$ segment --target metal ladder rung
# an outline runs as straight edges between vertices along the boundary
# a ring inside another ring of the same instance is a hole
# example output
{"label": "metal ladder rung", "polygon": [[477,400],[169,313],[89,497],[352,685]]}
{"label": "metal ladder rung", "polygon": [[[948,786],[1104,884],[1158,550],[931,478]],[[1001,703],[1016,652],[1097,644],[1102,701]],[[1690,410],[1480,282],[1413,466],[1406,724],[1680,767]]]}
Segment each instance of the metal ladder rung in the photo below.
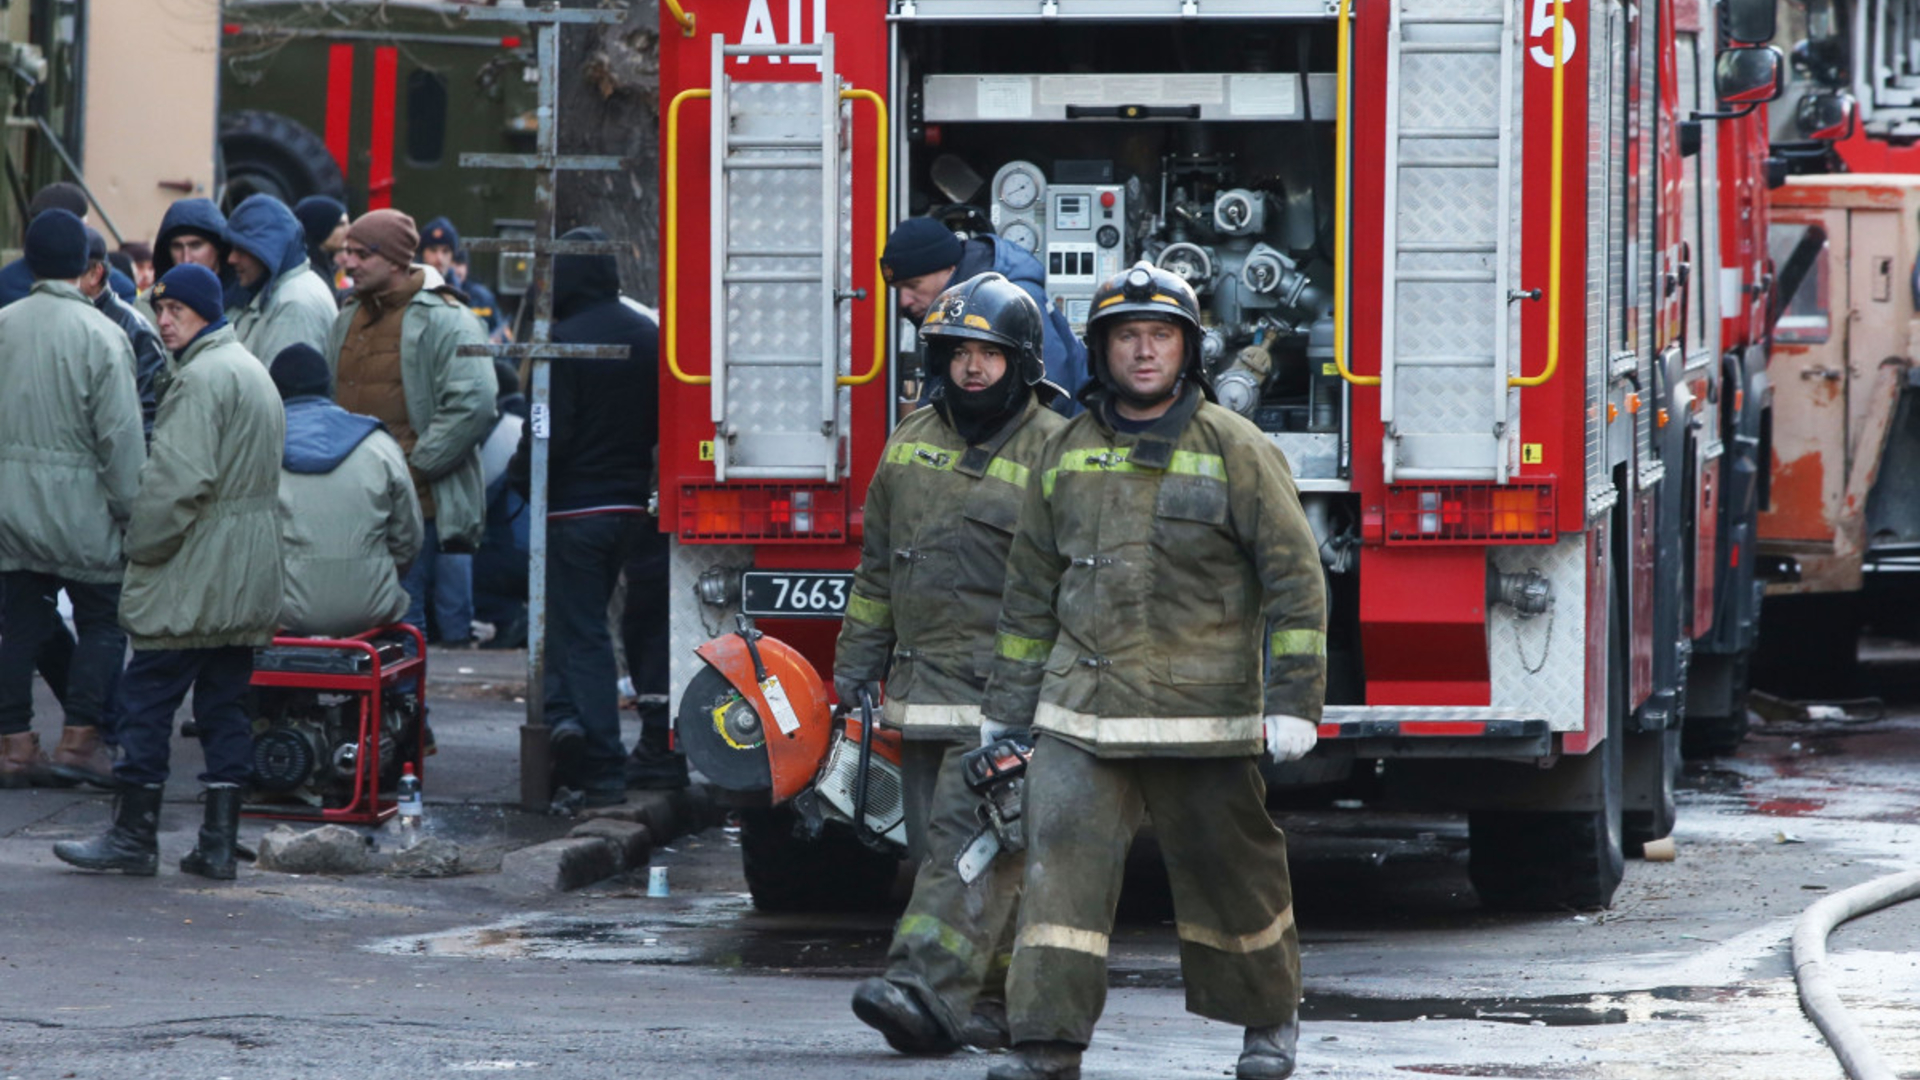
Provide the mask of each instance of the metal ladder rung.
{"label": "metal ladder rung", "polygon": [[1396,367],[1451,368],[1489,368],[1493,366],[1493,358],[1489,356],[1462,356],[1440,355],[1426,356],[1412,355],[1399,357],[1396,361]]}
{"label": "metal ladder rung", "polygon": [[727,367],[797,368],[818,369],[821,361],[816,357],[729,355],[727,359]]}
{"label": "metal ladder rung", "polygon": [[824,55],[824,47],[818,44],[750,45],[727,45],[722,48],[723,55],[730,57],[753,56],[783,56],[806,57]]}
{"label": "metal ladder rung", "polygon": [[1468,25],[1501,26],[1505,25],[1505,17],[1499,13],[1487,15],[1445,15],[1410,17],[1402,17],[1397,21],[1401,27],[1420,26],[1451,26]]}
{"label": "metal ladder rung", "polygon": [[723,168],[728,171],[754,170],[819,171],[823,168],[823,158],[817,154],[809,157],[769,158],[729,156],[723,160]]}
{"label": "metal ladder rung", "polygon": [[1394,275],[1396,281],[1404,283],[1457,283],[1490,284],[1496,282],[1496,276],[1493,272],[1428,270],[1422,271],[1396,271]]}
{"label": "metal ladder rung", "polygon": [[1404,55],[1497,54],[1502,46],[1497,40],[1490,42],[1405,42],[1400,45],[1400,52]]}
{"label": "metal ladder rung", "polygon": [[1500,135],[1499,128],[1421,128],[1417,129],[1403,129],[1398,132],[1398,138],[1403,141],[1413,139],[1454,140],[1476,139],[1483,140],[1497,140]]}
{"label": "metal ladder rung", "polygon": [[1399,254],[1418,253],[1457,254],[1494,254],[1498,252],[1498,243],[1459,243],[1436,241],[1408,241],[1397,245],[1396,250]]}
{"label": "metal ladder rung", "polygon": [[823,280],[820,273],[755,271],[748,272],[722,272],[722,281],[726,284],[818,284]]}
{"label": "metal ladder rung", "polygon": [[819,141],[780,136],[729,136],[726,143],[729,149],[784,149],[817,150]]}
{"label": "metal ladder rung", "polygon": [[736,258],[796,258],[817,259],[821,257],[821,252],[817,250],[760,248],[739,248],[727,250],[725,254],[729,259]]}
{"label": "metal ladder rung", "polygon": [[1500,163],[1497,158],[1448,158],[1427,160],[1403,160],[1398,164],[1401,169],[1431,168],[1444,169],[1497,169]]}

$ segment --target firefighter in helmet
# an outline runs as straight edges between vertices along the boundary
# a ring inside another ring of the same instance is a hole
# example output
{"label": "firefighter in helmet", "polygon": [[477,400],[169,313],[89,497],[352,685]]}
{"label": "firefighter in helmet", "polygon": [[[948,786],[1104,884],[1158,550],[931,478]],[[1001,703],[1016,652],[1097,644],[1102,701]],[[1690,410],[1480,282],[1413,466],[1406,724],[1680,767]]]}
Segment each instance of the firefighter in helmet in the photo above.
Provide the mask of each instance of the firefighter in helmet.
{"label": "firefighter in helmet", "polygon": [[1109,936],[1128,843],[1149,814],[1168,864],[1189,1009],[1246,1030],[1236,1075],[1246,1080],[1284,1078],[1293,1072],[1301,978],[1284,837],[1266,812],[1259,756],[1291,761],[1312,749],[1323,704],[1325,591],[1315,543],[1285,460],[1269,438],[1240,416],[1215,404],[1199,358],[1199,303],[1183,279],[1142,262],[1101,285],[1086,332],[1094,380],[1085,411],[1047,444],[1015,530],[984,715],[988,724],[1032,725],[1036,744],[1026,776],[1027,869],[1008,983],[1008,1012],[1015,1053],[991,1067],[989,1080],[1074,1079],[1104,1001]]}
{"label": "firefighter in helmet", "polygon": [[977,807],[961,773],[960,755],[1003,734],[996,726],[983,727],[980,708],[1014,524],[1044,443],[1066,422],[1045,405],[1059,392],[1042,378],[1043,315],[1028,294],[1000,274],[988,272],[959,283],[933,300],[920,336],[932,407],[908,415],[889,440],[866,498],[863,551],[836,649],[834,684],[841,705],[856,708],[864,692],[877,702],[885,679],[884,722],[903,731],[907,832],[918,869],[911,901],[892,939],[886,976],[863,981],[853,996],[854,1011],[902,1053],[949,1053],[963,1044],[1005,1045],[1004,1008],[998,1003],[1021,874],[1019,858],[1004,853],[969,877],[956,866],[956,856],[981,831]]}

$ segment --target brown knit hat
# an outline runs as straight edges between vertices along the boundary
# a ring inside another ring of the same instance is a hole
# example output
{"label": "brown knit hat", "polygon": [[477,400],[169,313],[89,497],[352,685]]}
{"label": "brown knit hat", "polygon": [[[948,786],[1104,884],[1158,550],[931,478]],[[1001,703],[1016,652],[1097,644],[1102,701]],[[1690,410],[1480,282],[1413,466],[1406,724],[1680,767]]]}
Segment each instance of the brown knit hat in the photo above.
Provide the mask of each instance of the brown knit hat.
{"label": "brown knit hat", "polygon": [[348,239],[359,244],[404,270],[412,263],[419,240],[416,224],[410,216],[400,211],[389,209],[380,209],[368,212],[352,223],[348,231]]}

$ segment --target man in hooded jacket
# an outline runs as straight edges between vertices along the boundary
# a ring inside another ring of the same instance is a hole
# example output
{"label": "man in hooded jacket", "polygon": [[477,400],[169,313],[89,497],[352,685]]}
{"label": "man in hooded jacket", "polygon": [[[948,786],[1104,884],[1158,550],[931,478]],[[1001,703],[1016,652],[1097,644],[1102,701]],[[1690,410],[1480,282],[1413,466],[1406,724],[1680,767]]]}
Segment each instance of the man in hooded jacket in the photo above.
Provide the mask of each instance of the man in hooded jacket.
{"label": "man in hooded jacket", "polygon": [[227,315],[241,344],[265,362],[296,343],[322,349],[339,310],[331,291],[309,270],[305,233],[298,219],[281,201],[269,195],[256,194],[241,202],[228,219],[229,263],[250,296],[243,307],[229,309]]}
{"label": "man in hooded jacket", "polygon": [[[176,266],[187,263],[201,265],[217,276],[222,286],[223,308],[229,310],[244,306],[248,297],[228,259],[231,248],[228,238],[226,217],[212,200],[204,198],[186,198],[172,203],[164,215],[154,243],[153,268],[156,281]],[[157,327],[158,320],[150,292],[135,305],[138,311]]]}
{"label": "man in hooded jacket", "polygon": [[[552,365],[548,470],[548,626],[553,636],[545,690],[557,772],[563,784],[583,790],[588,806],[624,803],[627,780],[618,718],[617,673],[607,622],[608,607],[629,544],[659,537],[648,517],[649,477],[657,434],[657,342],[655,325],[620,301],[618,264],[612,255],[563,255],[556,258],[553,342],[627,346],[630,353],[623,359],[568,359]],[[526,426],[509,472],[522,496],[530,494],[533,425]],[[667,716],[643,717],[642,745],[656,740],[664,752]],[[607,241],[606,234],[592,227],[566,232],[564,240]]]}
{"label": "man in hooded jacket", "polygon": [[284,596],[279,617],[282,628],[298,636],[346,637],[401,620],[409,603],[399,575],[419,554],[423,533],[418,503],[401,447],[374,418],[349,412],[331,401],[331,380],[323,354],[305,343],[289,346],[274,358],[268,370],[285,405],[286,433],[279,488],[279,513],[284,564]]}

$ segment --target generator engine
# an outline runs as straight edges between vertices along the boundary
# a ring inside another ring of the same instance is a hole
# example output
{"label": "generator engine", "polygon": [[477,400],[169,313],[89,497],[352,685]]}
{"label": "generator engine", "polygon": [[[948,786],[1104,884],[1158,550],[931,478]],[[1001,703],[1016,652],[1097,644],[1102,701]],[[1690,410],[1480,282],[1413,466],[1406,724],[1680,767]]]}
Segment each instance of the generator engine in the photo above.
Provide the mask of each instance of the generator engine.
{"label": "generator engine", "polygon": [[[257,687],[249,694],[248,713],[253,717],[252,786],[246,802],[298,802],[317,809],[335,809],[351,803],[356,774],[367,751],[360,738],[363,695],[293,688]],[[382,714],[378,728],[379,790],[392,790],[398,783],[405,748],[416,744],[420,722],[418,698],[411,694],[389,693],[382,697]]]}

